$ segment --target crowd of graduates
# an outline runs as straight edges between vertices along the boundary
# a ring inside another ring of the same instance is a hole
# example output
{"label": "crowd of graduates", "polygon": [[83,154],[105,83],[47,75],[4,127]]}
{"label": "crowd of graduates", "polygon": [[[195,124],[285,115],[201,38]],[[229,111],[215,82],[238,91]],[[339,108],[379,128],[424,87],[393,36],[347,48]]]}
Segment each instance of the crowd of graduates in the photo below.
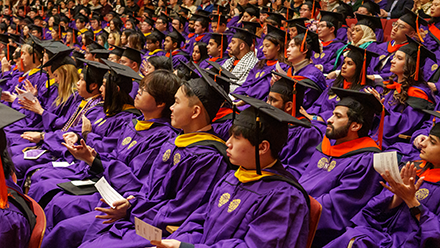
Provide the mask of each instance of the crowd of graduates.
{"label": "crowd of graduates", "polygon": [[[27,247],[39,216],[33,213],[29,196],[45,210],[46,224],[41,247],[182,247],[440,247],[440,155],[440,70],[440,0],[371,0],[341,1],[337,0],[249,1],[172,0],[168,1],[98,0],[65,1],[20,0],[0,2],[2,14],[0,26],[1,89],[0,122],[0,247]],[[378,173],[373,166],[375,153],[396,151],[401,180],[396,181],[391,172]],[[147,240],[136,233],[135,218],[162,230],[162,240]],[[106,202],[93,184],[103,177],[125,200]],[[316,230],[313,226],[310,196],[321,205],[322,210]],[[389,33],[383,29],[385,21],[393,21]]]}

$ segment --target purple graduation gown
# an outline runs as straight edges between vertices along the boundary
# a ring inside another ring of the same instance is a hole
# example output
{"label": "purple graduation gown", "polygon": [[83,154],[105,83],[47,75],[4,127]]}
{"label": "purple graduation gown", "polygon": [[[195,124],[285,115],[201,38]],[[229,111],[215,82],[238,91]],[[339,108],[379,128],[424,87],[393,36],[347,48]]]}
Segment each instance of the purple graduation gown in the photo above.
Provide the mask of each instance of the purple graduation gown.
{"label": "purple graduation gown", "polygon": [[211,69],[212,67],[207,61],[209,60],[218,63],[221,67],[223,64],[229,57],[228,58],[226,54],[222,57],[224,58],[217,57],[213,58],[211,57],[200,62],[199,67],[205,69]]}
{"label": "purple graduation gown", "polygon": [[311,157],[309,164],[299,181],[309,195],[315,198],[322,206],[322,212],[315,237],[314,242],[314,246],[321,247],[341,234],[349,224],[350,219],[374,196],[379,193],[380,187],[380,175],[373,169],[373,154],[380,151],[376,143],[369,137],[360,138],[342,143],[334,146],[326,136],[323,141]]}
{"label": "purple graduation gown", "polygon": [[[150,224],[162,229],[166,235],[165,229],[167,225],[179,225],[194,211],[202,205],[206,204],[216,183],[226,173],[228,166],[223,155],[216,148],[200,142],[209,142],[209,145],[215,144],[226,148],[219,138],[209,133],[202,132],[183,134],[165,142],[161,147],[159,154],[154,161],[151,159],[144,162],[151,164],[150,172],[143,182],[142,188],[133,192],[125,192],[124,197],[134,194],[135,198],[131,203],[132,207],[128,210],[127,217],[109,225],[102,224],[93,217],[100,213],[95,211],[83,215],[74,217],[61,222],[52,231],[52,242],[60,242],[64,245],[67,238],[71,247],[77,247],[85,233],[83,247],[95,247],[97,242],[102,245],[118,247],[131,246],[147,246],[149,242],[136,234],[134,228],[134,217],[137,217]],[[91,223],[87,232],[83,226],[78,227],[78,223]]]}
{"label": "purple graduation gown", "polygon": [[[180,63],[179,58],[182,62],[186,63],[189,61],[190,57],[190,55],[183,51],[179,49],[174,51],[173,50],[172,60],[172,64],[173,68],[178,68],[181,62]],[[169,57],[169,53],[167,53],[166,56]]]}
{"label": "purple graduation gown", "polygon": [[[415,108],[422,108],[433,109],[434,105],[433,104],[434,100],[431,94],[431,92],[428,86],[424,84],[420,84],[409,88],[409,97],[405,105],[394,99],[395,90],[390,91],[385,97],[384,106],[389,114],[385,116],[384,122],[383,139],[383,147],[387,148],[397,142],[406,142],[399,137],[399,135],[408,135],[410,136],[423,125],[424,121],[427,121],[431,116]],[[414,89],[418,94],[411,93]],[[422,95],[426,99],[420,98]]]}
{"label": "purple graduation gown", "polygon": [[[289,173],[291,173],[298,180],[305,170],[313,153],[314,153],[316,147],[322,140],[322,134],[320,130],[316,127],[312,125],[311,129],[298,126],[289,126],[289,130],[288,135],[287,142],[279,155],[279,159]],[[304,119],[303,121],[308,121]]]}
{"label": "purple graduation gown", "polygon": [[157,56],[165,56],[166,53],[161,49],[156,49],[156,50],[149,52],[151,51],[147,51],[143,56],[142,54],[142,58],[141,67],[140,65],[141,71],[142,71],[146,70],[147,62],[150,57]]}
{"label": "purple graduation gown", "polygon": [[[334,66],[334,65],[336,58],[336,54],[337,50],[344,46],[344,43],[341,42],[336,40],[332,40],[329,44],[323,45],[323,50],[321,54],[313,52],[312,60],[315,65],[322,65],[323,67],[323,73],[330,73]],[[338,62],[341,63],[343,62]]]}
{"label": "purple graduation gown", "polygon": [[[120,193],[139,191],[142,186],[142,182],[148,175],[150,171],[151,163],[159,153],[162,144],[176,135],[175,131],[165,119],[156,119],[148,121],[133,119],[126,127],[123,134],[120,134],[119,144],[114,151],[106,156],[100,155],[102,170],[91,168],[95,173],[94,177],[99,176],[104,176],[109,183]],[[49,234],[53,227],[62,220],[90,212],[98,204],[101,197],[98,192],[91,195],[72,195],[65,192],[60,189],[55,185],[59,180],[52,180],[55,191],[59,191],[53,198],[45,208],[47,223],[47,231]],[[48,183],[47,180],[41,182],[46,188]],[[126,144],[127,138],[131,138],[130,144]],[[100,162],[94,161],[92,168]],[[153,123],[150,127],[149,123]]]}
{"label": "purple graduation gown", "polygon": [[[435,181],[430,181],[427,177],[416,193],[416,198],[421,204],[422,209],[419,221],[412,216],[407,205],[403,202],[397,207],[389,210],[389,206],[395,194],[384,188],[380,194],[369,201],[368,203],[351,221],[355,227],[348,227],[345,233],[327,245],[326,247],[346,247],[352,238],[356,239],[354,240],[353,247],[371,248],[376,247],[380,248],[403,247],[409,248],[430,247],[438,247],[440,243],[440,193],[439,182]],[[440,172],[439,169],[431,169],[432,173],[438,176]]]}
{"label": "purple graduation gown", "polygon": [[185,47],[184,51],[190,55],[192,55],[194,47],[197,44],[195,43],[202,42],[208,44],[211,36],[209,33],[205,33],[201,35],[195,35],[191,38],[189,40]]}
{"label": "purple graduation gown", "polygon": [[[268,181],[256,179],[242,184],[233,172],[229,172],[217,185],[214,190],[208,204],[194,212],[169,238],[176,239],[183,242],[194,244],[194,247],[201,247],[205,248],[212,247],[220,248],[239,247],[306,247],[309,225],[309,212],[305,198],[302,192],[292,185],[283,181]],[[288,174],[278,161],[272,168],[264,170],[280,175]]]}
{"label": "purple graduation gown", "polygon": [[[261,67],[258,66],[258,64],[252,69],[250,71],[245,81],[242,85],[235,89],[233,93],[247,96],[265,101],[266,101],[271,87],[270,82],[272,76],[271,72],[276,70],[276,61],[269,61]],[[287,64],[281,62],[280,64],[281,68],[285,71],[287,70],[288,66]]]}
{"label": "purple graduation gown", "polygon": [[[17,248],[27,248],[31,235],[31,230],[29,222],[22,211],[20,206],[15,206],[13,202],[9,201],[9,207],[4,209],[0,209],[0,247]],[[22,193],[20,187],[13,182],[11,178],[7,178],[6,181],[6,186],[15,190]]]}

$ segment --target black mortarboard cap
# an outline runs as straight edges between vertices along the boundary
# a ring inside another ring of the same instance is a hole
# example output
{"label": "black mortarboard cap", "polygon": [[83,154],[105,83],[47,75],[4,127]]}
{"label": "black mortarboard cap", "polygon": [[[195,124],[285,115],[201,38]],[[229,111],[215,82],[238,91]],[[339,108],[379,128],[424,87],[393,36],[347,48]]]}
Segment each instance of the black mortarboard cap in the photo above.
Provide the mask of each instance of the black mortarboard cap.
{"label": "black mortarboard cap", "polygon": [[242,24],[243,28],[255,34],[257,32],[257,28],[261,28],[261,24],[257,22],[252,22],[242,21]]}
{"label": "black mortarboard cap", "polygon": [[222,76],[219,75],[210,70],[205,70],[205,71],[209,77],[210,76],[217,84],[219,84],[228,95],[230,91],[230,85],[232,82],[229,78]]}
{"label": "black mortarboard cap", "polygon": [[156,18],[159,19],[160,19],[166,23],[170,23],[172,21],[170,17],[167,15],[163,13],[159,13],[161,14]]}
{"label": "black mortarboard cap", "polygon": [[80,22],[87,22],[85,23],[89,22],[89,18],[86,16],[80,13],[78,14],[73,18],[76,20],[80,20]]}
{"label": "black mortarboard cap", "polygon": [[[405,14],[399,18],[399,19],[403,21],[409,25],[415,30],[417,31],[418,29],[421,25],[426,26],[428,25],[428,23],[424,18],[420,17],[415,13],[410,10],[411,9],[405,8]],[[418,18],[418,22],[419,26],[418,28],[416,24]]]}
{"label": "black mortarboard cap", "polygon": [[194,68],[191,68],[189,63],[181,60],[182,59],[178,58],[179,62],[180,62],[176,69],[177,69],[186,81],[187,81],[191,79],[200,78],[199,74],[192,69]]}
{"label": "black mortarboard cap", "polygon": [[269,15],[266,19],[270,20],[274,20],[277,24],[280,28],[281,27],[283,19],[284,20],[286,20],[286,18],[282,15],[278,13],[274,12],[271,12],[267,14]]}
{"label": "black mortarboard cap", "polygon": [[48,54],[49,58],[49,59],[56,54],[61,52],[70,51],[71,49],[60,41],[42,41],[43,47],[44,47],[44,51]]}
{"label": "black mortarboard cap", "polygon": [[126,21],[130,21],[134,26],[137,26],[139,24],[139,20],[138,19],[133,17],[129,17]]}
{"label": "black mortarboard cap", "polygon": [[344,19],[344,23],[345,23],[345,19],[349,18],[353,18],[354,17],[353,8],[350,4],[344,3],[342,0],[341,2],[340,0],[339,5],[336,9],[336,13],[337,12],[342,14]]}
{"label": "black mortarboard cap", "polygon": [[[288,123],[291,123],[299,126],[310,127],[310,123],[303,122],[277,108],[268,104],[261,100],[237,94],[233,94],[231,95],[251,106],[244,110],[234,118],[233,124],[239,126],[249,129],[255,132],[255,137],[258,143],[260,142],[260,135],[264,135],[269,130],[280,130],[280,138],[287,139],[287,136],[281,134],[287,133]],[[259,153],[259,145],[255,145],[256,173],[261,175],[261,169]]]}
{"label": "black mortarboard cap", "polygon": [[12,34],[8,34],[8,39],[12,40],[14,43],[20,44],[22,40],[21,41],[21,37],[20,35]]}
{"label": "black mortarboard cap", "polygon": [[142,78],[139,74],[129,67],[124,65],[119,64],[105,59],[103,59],[103,62],[113,71],[119,76],[127,78],[131,80],[132,79],[139,81],[143,79]]}
{"label": "black mortarboard cap", "polygon": [[436,111],[423,109],[422,111],[435,117],[435,120],[437,120],[437,121],[432,121],[434,122],[432,127],[429,133],[429,134],[437,137],[440,138],[440,125],[438,121],[440,118],[440,112]]}
{"label": "black mortarboard cap", "polygon": [[365,7],[368,11],[368,12],[374,16],[378,16],[376,15],[380,14],[380,6],[376,3],[374,1],[368,0],[364,0],[362,5],[361,6],[361,7]]}
{"label": "black mortarboard cap", "polygon": [[347,57],[351,58],[357,66],[359,66],[362,68],[360,78],[359,77],[360,82],[357,82],[361,85],[365,85],[366,84],[367,76],[367,69],[369,64],[370,64],[372,57],[377,57],[380,55],[379,54],[366,50],[368,49],[363,49],[359,47],[350,44],[346,47],[351,50],[348,52]]}
{"label": "black mortarboard cap", "polygon": [[223,103],[227,101],[232,104],[231,100],[221,86],[215,83],[213,79],[206,75],[206,72],[198,66],[193,61],[191,66],[195,67],[198,72],[202,78],[192,79],[184,83],[188,87],[190,88],[192,92],[196,95],[201,102],[205,108],[210,118],[210,120],[214,119],[218,111]]}
{"label": "black mortarboard cap", "polygon": [[[2,117],[1,119],[0,117],[0,129],[2,129],[7,126],[12,124],[26,117],[25,115],[3,104],[0,104],[0,113]],[[1,92],[1,87],[0,89],[0,94]]]}
{"label": "black mortarboard cap", "polygon": [[202,9],[198,9],[200,10],[197,10],[197,15],[208,16],[212,13],[210,12]]}
{"label": "black mortarboard cap", "polygon": [[110,51],[106,49],[92,49],[94,50],[90,50],[90,53],[94,55],[95,55],[96,60],[97,59],[107,59],[109,55]]}
{"label": "black mortarboard cap", "polygon": [[94,12],[91,17],[90,20],[93,20],[102,21],[103,19],[101,15],[95,12]]}
{"label": "black mortarboard cap", "polygon": [[144,17],[144,22],[147,22],[150,26],[154,27],[155,21],[151,18],[147,16]]}
{"label": "black mortarboard cap", "polygon": [[261,12],[259,13],[266,14],[272,12],[272,8],[267,6],[262,6]]}
{"label": "black mortarboard cap", "polygon": [[211,61],[207,60],[208,64],[212,66],[211,70],[215,73],[219,75],[224,76],[230,79],[238,80],[238,78],[233,74],[229,71],[223,67],[221,66],[216,62]]}
{"label": "black mortarboard cap", "polygon": [[[420,71],[423,71],[419,69],[425,64],[426,57],[427,58],[429,58],[435,62],[436,62],[436,55],[426,48],[425,46],[406,35],[408,42],[408,44],[399,48],[399,51],[401,51],[410,56],[416,63],[416,71],[414,75],[414,78],[417,82],[419,79]],[[419,63],[416,62],[419,60]]]}
{"label": "black mortarboard cap", "polygon": [[288,27],[296,27],[296,23],[297,24],[301,26],[305,27],[305,22],[309,20],[306,18],[294,18],[296,19],[287,20],[286,22],[288,23]]}
{"label": "black mortarboard cap", "polygon": [[228,13],[228,8],[217,4],[214,4],[214,10],[218,11],[217,12],[217,14],[227,15]]}
{"label": "black mortarboard cap", "polygon": [[60,67],[67,64],[76,65],[75,61],[69,56],[72,50],[74,49],[70,49],[65,51],[57,53],[42,66],[43,68],[46,67],[51,66],[51,71],[54,72]]}
{"label": "black mortarboard cap", "polygon": [[307,5],[311,11],[311,17],[312,19],[316,17],[317,15],[317,10],[321,9],[321,7],[319,1],[320,0],[308,0],[304,2],[303,5]]}
{"label": "black mortarboard cap", "polygon": [[185,37],[182,34],[173,27],[172,26],[173,31],[167,34],[169,35],[166,35],[170,37],[174,40],[173,41],[177,42],[178,47],[181,47],[181,43],[186,41]]}
{"label": "black mortarboard cap", "polygon": [[[37,52],[43,53],[44,49],[43,44],[38,38],[32,35],[29,35],[29,39],[30,38],[28,43],[31,47],[32,45],[33,50]],[[35,63],[35,56],[32,56],[33,60],[33,63]]]}
{"label": "black mortarboard cap", "polygon": [[142,56],[143,52],[129,47],[126,47],[122,55],[123,56],[127,57],[129,59],[138,63],[139,66],[142,61]]}
{"label": "black mortarboard cap", "polygon": [[82,69],[82,73],[87,85],[87,88],[89,88],[90,80],[91,82],[90,78],[101,79],[96,81],[102,81],[104,74],[108,72],[109,68],[108,66],[102,63],[94,61],[82,59],[77,57],[76,59],[81,62],[86,64],[84,68]]}
{"label": "black mortarboard cap", "polygon": [[155,29],[147,36],[146,37],[147,40],[149,37],[150,36],[154,36],[157,40],[162,41],[165,39],[166,35],[164,34],[160,31],[156,29]]}
{"label": "black mortarboard cap", "polygon": [[147,13],[150,18],[154,16],[154,10],[151,9],[147,7],[144,8],[144,13]]}
{"label": "black mortarboard cap", "polygon": [[35,30],[41,33],[42,35],[43,33],[43,28],[40,26],[33,24],[30,25],[30,30],[33,31]]}
{"label": "black mortarboard cap", "polygon": [[267,35],[264,37],[272,37],[283,42],[283,44],[285,39],[286,33],[286,32],[269,24],[267,24]]}
{"label": "black mortarboard cap", "polygon": [[[341,100],[335,106],[345,106],[351,108],[356,104],[352,103],[355,101],[361,104],[364,110],[359,112],[362,113],[368,112],[372,114],[380,114],[383,109],[383,105],[373,94],[360,91],[354,90],[345,89],[337,87],[332,87],[331,89]],[[371,116],[371,123],[373,118]]]}
{"label": "black mortarboard cap", "polygon": [[237,4],[236,7],[239,12],[239,13],[243,13],[244,11],[244,7],[239,4]]}
{"label": "black mortarboard cap", "polygon": [[190,9],[186,8],[182,6],[180,6],[180,8],[178,12],[179,13],[185,13],[183,14],[188,15],[190,13]]}
{"label": "black mortarboard cap", "polygon": [[340,26],[344,21],[343,15],[341,13],[325,11],[321,10],[320,12],[321,16],[321,20],[319,21],[323,21],[330,22],[335,28],[335,30],[339,28]]}
{"label": "black mortarboard cap", "polygon": [[291,8],[287,7],[283,7],[280,11],[280,13],[286,14],[286,19],[288,20],[293,18],[295,13],[295,10]]}
{"label": "black mortarboard cap", "polygon": [[179,16],[173,18],[173,19],[177,19],[180,23],[180,24],[185,25],[188,21],[184,16],[180,15],[177,15]]}
{"label": "black mortarboard cap", "polygon": [[236,31],[234,35],[233,34],[233,38],[237,38],[243,40],[248,46],[252,46],[253,43],[255,38],[258,37],[253,33],[252,33],[245,29],[236,27],[233,27]]}
{"label": "black mortarboard cap", "polygon": [[209,16],[209,15],[193,14],[192,16],[196,17],[196,21],[204,20],[205,21],[209,23],[211,22],[211,20]]}
{"label": "black mortarboard cap", "polygon": [[291,115],[296,117],[299,113],[300,108],[303,104],[303,101],[306,89],[309,88],[318,91],[320,94],[322,91],[317,84],[310,80],[297,80],[290,77],[281,73],[274,71],[271,73],[280,77],[280,79],[273,84],[270,90],[272,92],[278,93],[292,100],[292,102],[295,101],[296,108],[292,110]]}
{"label": "black mortarboard cap", "polygon": [[89,47],[89,51],[91,51],[97,49],[105,49],[104,47],[99,44],[95,41],[92,42],[92,43],[87,46],[88,49]]}
{"label": "black mortarboard cap", "polygon": [[120,47],[121,46],[111,45],[113,49],[110,52],[110,54],[114,54],[120,57],[121,57],[124,51],[124,48]]}
{"label": "black mortarboard cap", "polygon": [[227,17],[223,15],[211,15],[212,17],[211,22],[215,22],[218,23],[219,21],[220,18],[220,23],[225,23],[226,25],[227,21]]}
{"label": "black mortarboard cap", "polygon": [[296,26],[298,35],[304,35],[303,39],[303,41],[305,37],[307,43],[310,45],[311,45],[312,50],[316,52],[317,53],[321,53],[320,41],[319,40],[318,35],[314,32],[304,27],[297,24]]}
{"label": "black mortarboard cap", "polygon": [[379,17],[364,15],[360,14],[356,14],[356,18],[358,21],[356,25],[364,25],[370,27],[373,31],[376,29],[383,29],[382,23],[380,18]]}
{"label": "black mortarboard cap", "polygon": [[260,15],[260,10],[257,5],[252,4],[248,4],[245,9],[245,12],[249,14],[251,16],[256,16],[258,19]]}

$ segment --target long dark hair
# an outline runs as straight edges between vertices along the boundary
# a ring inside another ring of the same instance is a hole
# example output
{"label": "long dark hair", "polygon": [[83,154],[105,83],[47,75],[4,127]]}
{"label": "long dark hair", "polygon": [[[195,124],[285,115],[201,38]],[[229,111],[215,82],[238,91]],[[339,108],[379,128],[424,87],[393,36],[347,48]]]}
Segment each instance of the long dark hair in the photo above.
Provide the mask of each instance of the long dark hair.
{"label": "long dark hair", "polygon": [[[201,56],[199,62],[204,61],[204,60],[209,58],[207,50],[207,44],[203,42],[197,42],[195,46],[198,46],[199,48],[199,49]],[[192,61],[192,56],[191,59]]]}
{"label": "long dark hair", "polygon": [[[356,66],[354,78],[354,80],[349,87],[350,90],[354,90],[358,91],[361,90],[361,89],[366,86],[360,84],[361,80],[361,74],[363,61],[364,60],[351,58],[355,64]],[[339,75],[335,80],[333,84],[333,87],[343,88],[344,86],[344,79],[345,79],[340,73]],[[366,81],[366,85],[373,86],[374,82],[371,80],[367,78]],[[328,93],[329,95],[333,95],[334,94],[332,90],[330,89]],[[348,56],[345,58],[349,58]]]}
{"label": "long dark hair", "polygon": [[134,105],[134,100],[129,94],[132,88],[132,84],[131,80],[126,82],[124,82],[117,76],[112,72],[107,72],[104,76],[105,81],[106,79],[105,90],[104,109],[107,115],[110,116],[116,115],[122,111],[125,104]]}
{"label": "long dark hair", "polygon": [[[408,91],[411,86],[413,86],[417,85],[421,83],[426,84],[423,78],[423,73],[422,66],[419,70],[419,80],[415,82],[414,76],[416,68],[416,62],[412,57],[405,53],[405,64],[403,70],[404,70],[403,77],[404,80],[401,83],[401,91],[400,93],[396,93],[393,98],[395,101],[389,104],[393,105],[399,102],[403,104],[405,103],[408,98]],[[391,84],[398,79],[397,78],[397,77],[394,73],[390,78],[390,82]]]}
{"label": "long dark hair", "polygon": [[148,61],[153,67],[154,65],[155,70],[164,69],[170,71],[172,71],[172,64],[171,59],[165,56],[154,56],[149,58],[148,57]]}
{"label": "long dark hair", "polygon": [[[272,43],[276,46],[280,45],[280,49],[278,52],[277,60],[280,62],[285,62],[284,51],[284,41],[281,41],[270,36],[266,36],[265,39],[266,40],[270,41]],[[265,67],[268,60],[266,59],[262,59],[264,60],[260,60],[257,64],[257,68],[261,69]]]}

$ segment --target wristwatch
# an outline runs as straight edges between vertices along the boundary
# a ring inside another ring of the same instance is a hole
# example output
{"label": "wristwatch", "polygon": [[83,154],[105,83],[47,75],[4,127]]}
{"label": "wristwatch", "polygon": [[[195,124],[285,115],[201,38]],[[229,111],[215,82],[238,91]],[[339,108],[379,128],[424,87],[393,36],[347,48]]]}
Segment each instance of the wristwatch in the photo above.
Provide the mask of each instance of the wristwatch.
{"label": "wristwatch", "polygon": [[410,208],[410,211],[411,215],[415,217],[416,216],[419,214],[421,214],[421,213],[422,208],[420,204],[419,206],[417,206]]}

